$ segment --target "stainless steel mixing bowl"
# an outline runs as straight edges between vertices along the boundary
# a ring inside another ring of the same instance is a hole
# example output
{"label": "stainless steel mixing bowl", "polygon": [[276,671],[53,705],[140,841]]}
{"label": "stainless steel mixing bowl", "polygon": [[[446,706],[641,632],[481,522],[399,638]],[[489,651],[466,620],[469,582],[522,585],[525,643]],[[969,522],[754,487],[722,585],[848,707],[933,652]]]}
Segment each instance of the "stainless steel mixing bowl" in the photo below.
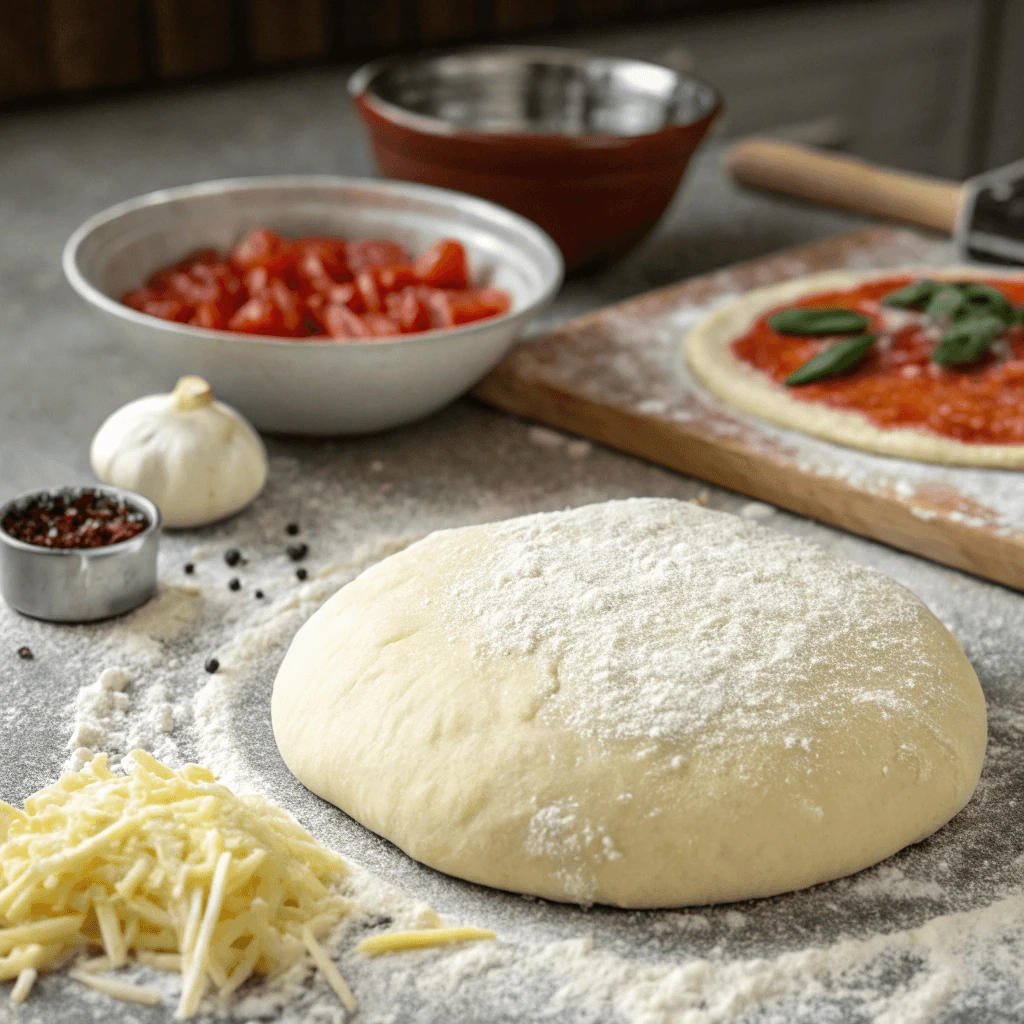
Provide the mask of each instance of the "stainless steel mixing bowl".
{"label": "stainless steel mixing bowl", "polygon": [[644,61],[602,56],[574,50],[540,47],[503,47],[474,50],[452,55],[373,62],[360,69],[349,82],[352,96],[365,95],[369,103],[412,126],[441,133],[465,129],[479,132],[555,134],[575,136],[604,134],[627,137],[656,133],[669,126],[691,124],[709,115],[720,104],[716,89],[696,77]]}

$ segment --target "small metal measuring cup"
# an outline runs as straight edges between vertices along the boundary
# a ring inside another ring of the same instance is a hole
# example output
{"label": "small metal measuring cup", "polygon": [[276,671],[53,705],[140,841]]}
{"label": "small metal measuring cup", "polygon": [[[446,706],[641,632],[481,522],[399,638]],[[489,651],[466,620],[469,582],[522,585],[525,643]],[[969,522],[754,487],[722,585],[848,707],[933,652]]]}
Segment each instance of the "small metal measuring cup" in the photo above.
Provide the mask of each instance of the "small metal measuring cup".
{"label": "small metal measuring cup", "polygon": [[10,512],[21,511],[40,499],[59,494],[72,498],[89,490],[129,505],[146,516],[148,524],[142,532],[127,540],[95,548],[49,548],[27,543],[13,537],[0,526],[0,592],[11,607],[31,617],[57,622],[88,622],[123,614],[146,602],[155,592],[157,576],[156,566],[161,522],[160,512],[153,502],[136,493],[112,487],[91,485],[86,487],[63,487],[29,492],[18,496],[0,507],[0,525]]}

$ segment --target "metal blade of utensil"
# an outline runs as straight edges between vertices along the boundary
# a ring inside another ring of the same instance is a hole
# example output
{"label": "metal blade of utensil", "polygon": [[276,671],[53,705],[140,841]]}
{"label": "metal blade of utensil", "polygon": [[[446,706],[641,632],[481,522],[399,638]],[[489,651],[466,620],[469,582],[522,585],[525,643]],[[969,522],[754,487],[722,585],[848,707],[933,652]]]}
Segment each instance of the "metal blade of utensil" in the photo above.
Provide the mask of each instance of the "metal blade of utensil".
{"label": "metal blade of utensil", "polygon": [[904,221],[952,234],[962,259],[1006,265],[1024,265],[1024,160],[978,176],[962,183],[882,168],[859,159],[769,139],[747,139],[736,144],[725,154],[725,166],[740,183],[866,214]]}
{"label": "metal blade of utensil", "polygon": [[964,197],[955,232],[960,254],[967,259],[1010,265],[1024,265],[1024,159],[1000,169],[969,179],[964,188]]}

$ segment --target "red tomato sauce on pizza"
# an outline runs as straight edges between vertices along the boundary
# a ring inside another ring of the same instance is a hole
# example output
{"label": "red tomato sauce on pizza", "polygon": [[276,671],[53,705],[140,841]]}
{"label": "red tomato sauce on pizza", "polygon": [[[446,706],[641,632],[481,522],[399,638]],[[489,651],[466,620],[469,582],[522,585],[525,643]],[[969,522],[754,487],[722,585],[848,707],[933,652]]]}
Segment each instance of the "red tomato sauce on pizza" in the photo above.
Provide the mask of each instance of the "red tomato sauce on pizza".
{"label": "red tomato sauce on pizza", "polygon": [[[782,308],[843,307],[861,313],[871,321],[866,331],[877,333],[879,339],[861,363],[851,372],[786,390],[796,399],[861,414],[880,428],[917,428],[966,443],[1024,445],[1024,325],[1008,328],[1003,344],[970,366],[943,366],[930,361],[936,342],[935,329],[922,319],[881,305],[880,299],[913,280],[905,275],[870,282],[851,289],[820,293],[765,313],[747,333],[730,344],[735,357],[757,368],[779,384],[836,339],[800,337],[780,334],[770,327],[769,319]],[[985,284],[1000,290],[1015,307],[1024,303],[1024,281],[985,280]]]}

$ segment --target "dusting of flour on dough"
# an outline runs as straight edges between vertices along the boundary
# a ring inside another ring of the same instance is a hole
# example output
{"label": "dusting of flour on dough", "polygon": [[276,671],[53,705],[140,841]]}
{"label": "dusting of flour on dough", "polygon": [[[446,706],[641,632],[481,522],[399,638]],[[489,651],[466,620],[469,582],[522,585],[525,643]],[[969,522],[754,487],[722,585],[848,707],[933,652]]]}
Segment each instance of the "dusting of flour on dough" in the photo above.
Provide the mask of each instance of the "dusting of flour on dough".
{"label": "dusting of flour on dough", "polygon": [[537,808],[530,819],[525,851],[530,856],[548,856],[562,863],[555,873],[570,899],[585,904],[593,900],[593,878],[583,865],[588,861],[597,860],[611,861],[621,859],[622,855],[602,825],[593,823],[584,817],[577,801],[571,798]]}
{"label": "dusting of flour on dough", "polygon": [[[793,734],[811,719],[827,722],[846,712],[851,678],[870,678],[876,651],[900,644],[902,678],[855,698],[884,703],[893,713],[915,715],[914,691],[935,674],[926,643],[903,628],[920,616],[920,605],[910,593],[893,587],[880,602],[880,574],[838,558],[810,544],[729,515],[720,515],[713,531],[707,529],[708,512],[661,499],[632,499],[560,513],[534,515],[497,524],[486,554],[458,572],[448,613],[452,631],[473,620],[482,634],[475,653],[481,658],[531,655],[543,659],[560,685],[552,687],[545,713],[561,717],[574,731],[616,739],[676,740],[691,749],[786,731],[785,744],[809,750],[805,737]],[[819,699],[811,709],[797,707],[791,696],[820,661]],[[849,663],[830,669],[815,653],[836,643],[849,645]],[[685,623],[665,611],[678,607],[685,594]]]}

